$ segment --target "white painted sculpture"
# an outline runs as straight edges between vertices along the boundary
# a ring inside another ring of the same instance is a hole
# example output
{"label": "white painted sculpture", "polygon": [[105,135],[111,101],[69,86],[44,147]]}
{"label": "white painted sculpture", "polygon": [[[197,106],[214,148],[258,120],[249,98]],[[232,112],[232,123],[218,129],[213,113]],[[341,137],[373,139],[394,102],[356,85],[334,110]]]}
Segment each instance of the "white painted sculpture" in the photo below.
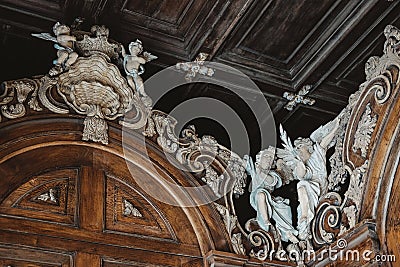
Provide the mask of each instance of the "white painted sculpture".
{"label": "white painted sculpture", "polygon": [[77,60],[78,54],[74,50],[74,42],[76,42],[76,37],[71,34],[70,27],[59,22],[58,22],[53,26],[53,30],[55,37],[48,33],[31,34],[34,36],[43,39],[52,41],[56,43],[54,46],[57,50],[57,54],[58,58],[52,62],[56,65],[49,71],[49,75],[53,76],[57,75],[66,70]]}
{"label": "white painted sculpture", "polygon": [[147,107],[151,107],[152,102],[145,92],[142,78],[139,76],[144,73],[144,69],[143,65],[148,62],[158,58],[157,57],[147,52],[143,52],[143,54],[141,54],[143,50],[142,42],[139,40],[135,41],[130,43],[129,46],[129,54],[126,53],[125,48],[121,45],[123,60],[124,69],[127,76],[128,84],[139,93],[143,101]]}
{"label": "white painted sculpture", "polygon": [[280,125],[281,138],[283,142],[284,149],[277,149],[277,154],[278,158],[282,159],[284,163],[283,167],[292,171],[293,178],[299,180],[297,186],[298,198],[300,203],[298,207],[298,224],[297,222],[298,238],[301,240],[307,240],[310,236],[310,224],[314,216],[316,207],[319,203],[320,196],[325,194],[328,190],[328,186],[326,164],[326,150],[335,144],[332,141],[335,136],[339,123],[340,118],[338,118],[319,128],[311,134],[310,138],[299,138],[294,141],[294,148],[284,129]]}
{"label": "white painted sculpture", "polygon": [[245,158],[246,162],[246,169],[252,178],[250,189],[251,192],[250,199],[251,206],[257,211],[257,216],[256,220],[259,226],[264,230],[268,232],[270,229],[271,223],[270,219],[272,218],[275,222],[275,226],[279,232],[280,238],[284,241],[289,241],[295,243],[299,242],[295,236],[299,234],[292,224],[292,216],[289,204],[289,200],[281,197],[274,197],[270,194],[273,190],[282,186],[282,179],[279,173],[273,170],[270,170],[274,160],[275,150],[272,146],[259,152],[256,157],[256,163],[254,164],[252,159],[247,156]]}

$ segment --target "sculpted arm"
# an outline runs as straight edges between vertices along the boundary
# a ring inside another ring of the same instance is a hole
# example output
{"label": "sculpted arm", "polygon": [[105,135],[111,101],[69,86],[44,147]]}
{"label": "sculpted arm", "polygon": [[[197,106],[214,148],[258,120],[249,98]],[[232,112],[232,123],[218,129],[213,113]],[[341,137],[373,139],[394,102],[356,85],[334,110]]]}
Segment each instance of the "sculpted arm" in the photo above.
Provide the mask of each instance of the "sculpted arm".
{"label": "sculpted arm", "polygon": [[339,126],[339,122],[340,120],[338,118],[334,121],[336,121],[334,129],[331,131],[321,140],[320,145],[322,148],[326,149],[329,145],[335,136],[338,128]]}

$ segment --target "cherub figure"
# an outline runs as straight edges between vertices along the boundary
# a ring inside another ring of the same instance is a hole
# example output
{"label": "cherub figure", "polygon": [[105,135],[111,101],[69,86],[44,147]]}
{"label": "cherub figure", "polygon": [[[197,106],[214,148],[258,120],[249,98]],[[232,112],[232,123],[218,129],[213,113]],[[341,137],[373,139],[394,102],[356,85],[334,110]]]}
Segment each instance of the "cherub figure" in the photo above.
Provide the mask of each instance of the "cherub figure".
{"label": "cherub figure", "polygon": [[43,39],[52,41],[56,43],[54,46],[58,51],[57,54],[58,58],[52,62],[56,65],[49,71],[49,76],[54,76],[68,69],[78,58],[78,54],[73,50],[74,44],[76,37],[70,34],[70,28],[66,25],[57,22],[53,27],[53,31],[56,37],[53,37],[50,33],[31,34],[34,36]]}
{"label": "cherub figure", "polygon": [[273,163],[275,154],[275,147],[270,147],[259,152],[256,157],[256,163],[254,164],[252,159],[248,156],[243,159],[247,162],[246,169],[252,179],[250,187],[250,204],[257,212],[257,216],[256,220],[259,226],[264,230],[268,232],[270,229],[271,223],[270,219],[272,218],[275,222],[275,226],[279,233],[281,240],[295,243],[299,242],[296,236],[298,233],[296,229],[292,226],[292,218],[291,209],[289,205],[289,200],[281,197],[272,197],[271,192],[282,185],[282,178],[278,172],[270,169]]}
{"label": "cherub figure", "polygon": [[144,102],[146,106],[151,107],[151,99],[147,95],[144,90],[143,79],[139,76],[144,73],[144,69],[143,65],[148,62],[158,58],[157,57],[145,51],[141,56],[143,49],[142,43],[139,39],[129,44],[129,50],[130,54],[127,54],[122,44],[121,47],[123,59],[123,63],[124,69],[127,75],[128,84],[138,92]]}
{"label": "cherub figure", "polygon": [[297,188],[299,203],[298,210],[298,220],[297,229],[299,233],[299,240],[307,240],[310,234],[309,227],[315,213],[315,209],[319,202],[320,196],[326,194],[328,187],[326,161],[326,151],[334,145],[334,138],[339,125],[339,118],[338,118],[319,128],[311,134],[310,138],[299,138],[294,141],[294,148],[286,133],[280,125],[281,138],[283,142],[284,149],[277,149],[277,155],[280,159],[281,167],[287,173],[291,173],[294,179],[299,180]]}

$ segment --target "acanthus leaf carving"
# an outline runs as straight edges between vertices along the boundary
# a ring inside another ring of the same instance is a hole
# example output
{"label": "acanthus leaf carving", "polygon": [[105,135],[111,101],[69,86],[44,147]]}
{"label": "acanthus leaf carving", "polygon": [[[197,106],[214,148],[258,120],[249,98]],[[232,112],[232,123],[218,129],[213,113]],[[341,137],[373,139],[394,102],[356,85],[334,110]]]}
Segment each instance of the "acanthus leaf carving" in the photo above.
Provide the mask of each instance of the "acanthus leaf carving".
{"label": "acanthus leaf carving", "polygon": [[57,188],[51,188],[47,191],[42,193],[38,196],[37,195],[36,200],[38,200],[51,204],[58,204],[59,200],[58,202],[59,189]]}
{"label": "acanthus leaf carving", "polygon": [[354,142],[352,148],[352,152],[357,152],[359,150],[361,151],[361,155],[364,159],[367,155],[367,152],[369,148],[369,145],[371,141],[371,136],[373,132],[376,125],[377,119],[377,115],[373,115],[371,108],[370,103],[368,103],[364,112],[358,124],[356,132],[354,138]]}
{"label": "acanthus leaf carving", "polygon": [[[234,179],[233,190],[235,195],[242,195],[246,186],[247,178],[243,160],[237,155],[219,144],[214,137],[206,135],[200,138],[197,136],[194,125],[190,125],[182,131],[182,135],[179,139],[175,133],[175,128],[177,121],[172,117],[158,110],[152,110],[145,128],[142,134],[147,137],[153,138],[164,151],[170,154],[174,154],[178,162],[188,167],[189,171],[195,172],[208,171],[211,176],[207,177],[203,176],[207,183],[212,181],[208,178],[212,177],[211,173],[219,173],[221,172],[216,170],[211,164],[217,156],[223,161],[230,173]],[[224,183],[229,177],[225,176],[222,177],[218,174],[217,177],[220,184]],[[217,189],[213,183],[212,189],[215,193]]]}
{"label": "acanthus leaf carving", "polygon": [[209,166],[208,162],[204,162],[203,165],[208,167],[205,167],[205,175],[201,178],[205,183],[209,185],[209,186],[212,190],[216,196],[221,197],[220,188],[221,183],[224,179],[224,176],[222,175],[218,175],[218,173],[210,166]]}
{"label": "acanthus leaf carving", "polygon": [[142,217],[144,216],[142,214],[136,207],[135,208],[131,202],[125,199],[123,201],[123,215],[125,216]]}
{"label": "acanthus leaf carving", "polygon": [[234,229],[237,227],[238,222],[237,217],[236,215],[231,214],[228,208],[220,204],[216,203],[214,203],[214,205],[221,216],[225,225],[227,233],[228,233],[235,252],[236,253],[241,255],[245,255],[245,249],[243,245],[241,233],[233,233]]}
{"label": "acanthus leaf carving", "polygon": [[341,233],[343,233],[347,228],[350,229],[354,227],[357,222],[358,218],[358,213],[361,207],[362,200],[365,187],[365,174],[369,166],[369,161],[365,159],[365,162],[360,166],[356,168],[351,172],[350,179],[350,183],[348,189],[345,194],[346,203],[351,203],[347,205],[343,208],[343,213],[347,215],[348,227],[341,227]]}

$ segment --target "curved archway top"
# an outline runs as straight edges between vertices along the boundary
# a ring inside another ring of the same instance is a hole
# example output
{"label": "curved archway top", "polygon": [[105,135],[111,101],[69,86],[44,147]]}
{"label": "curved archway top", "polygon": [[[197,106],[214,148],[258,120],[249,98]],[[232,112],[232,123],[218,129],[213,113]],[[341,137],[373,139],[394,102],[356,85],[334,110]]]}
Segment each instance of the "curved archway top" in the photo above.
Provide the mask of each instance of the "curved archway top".
{"label": "curved archway top", "polygon": [[[134,157],[137,161],[138,147],[143,145],[150,160],[141,162],[143,167],[147,164],[160,164],[157,168],[163,171],[174,169],[174,174],[182,180],[172,182],[178,185],[197,186],[200,193],[213,198],[207,205],[195,208],[197,215],[189,211],[188,216],[200,233],[198,237],[203,255],[213,249],[231,251],[241,254],[245,253],[240,234],[233,232],[236,227],[237,219],[230,201],[232,194],[243,194],[247,178],[244,161],[236,154],[222,146],[211,136],[198,137],[193,126],[186,129],[182,138],[176,137],[174,128],[176,123],[173,118],[157,110],[151,110],[151,100],[143,89],[143,82],[139,75],[143,72],[142,65],[156,57],[146,52],[142,53],[142,45],[139,39],[129,45],[129,52],[119,43],[108,38],[109,30],[103,26],[93,26],[90,33],[73,28],[66,32],[56,30],[68,26],[57,23],[54,27],[54,36],[48,33],[34,34],[34,36],[57,43],[59,52],[53,68],[46,75],[3,82],[0,91],[0,163],[5,173],[16,167],[6,165],[19,157],[38,150],[56,149],[67,146],[93,149],[125,159],[128,165]],[[213,182],[223,178],[233,182],[231,195],[223,197],[226,184]],[[7,191],[28,181],[9,179]],[[131,129],[125,134],[123,141],[121,134],[123,128]],[[188,171],[178,170],[175,166],[180,166]],[[50,197],[50,191],[42,193],[44,199],[47,193]],[[3,196],[11,193],[3,191]],[[172,158],[174,165],[168,163]],[[136,148],[132,143],[139,144]],[[215,214],[220,218],[214,219]],[[166,158],[167,153],[171,159]]]}
{"label": "curved archway top", "polygon": [[[1,119],[0,164],[35,149],[43,149],[46,143],[61,146],[66,145],[91,147],[123,158],[131,152],[137,153],[137,148],[122,140],[121,127],[132,129],[126,133],[128,140],[140,145],[139,139],[145,140],[146,150],[150,151],[150,164],[161,159],[163,171],[173,169],[183,178],[178,184],[206,184],[210,190],[200,189],[206,195],[217,197],[210,206],[221,215],[223,226],[214,220],[212,224],[203,221],[202,228],[210,228],[214,234],[223,227],[228,236],[229,249],[240,255],[248,254],[265,261],[269,247],[275,245],[274,233],[256,228],[250,222],[246,227],[247,233],[239,226],[231,196],[243,194],[247,178],[245,161],[233,152],[220,145],[212,136],[198,137],[192,127],[184,130],[182,139],[175,135],[175,119],[159,111],[151,109],[151,100],[144,90],[141,75],[143,71],[142,65],[156,57],[148,53],[142,53],[143,46],[139,40],[131,43],[128,54],[121,44],[108,39],[108,29],[103,26],[93,26],[91,33],[75,29],[60,34],[55,29],[55,38],[48,34],[38,34],[34,36],[57,42],[61,52],[54,67],[44,76],[4,82],[0,94]],[[367,81],[350,97],[348,106],[337,117],[337,131],[333,139],[335,151],[330,160],[332,172],[325,178],[326,195],[317,196],[313,209],[312,220],[307,223],[309,238],[307,245],[316,248],[336,243],[337,238],[347,236],[353,241],[352,232],[361,219],[380,220],[383,229],[388,214],[377,215],[379,207],[388,207],[388,201],[393,198],[391,193],[398,165],[398,158],[388,152],[396,151],[397,139],[390,136],[398,134],[398,123],[395,119],[398,113],[400,56],[399,57],[400,31],[392,26],[387,26],[384,33],[386,38],[383,57],[370,57],[365,67]],[[231,180],[233,189],[229,194],[224,194],[226,183],[217,181]],[[221,240],[214,240],[204,245],[203,254]],[[211,216],[212,211],[199,207],[201,217]],[[345,182],[349,182],[349,188],[341,195],[337,193]],[[184,166],[187,171],[177,170],[177,165]],[[378,198],[381,193],[386,197],[383,201]],[[176,165],[172,164],[166,156],[170,156]],[[244,235],[247,239],[245,244],[241,241]],[[207,240],[206,234],[198,240]],[[55,28],[63,26],[56,23]],[[83,115],[83,131],[81,123]]]}

